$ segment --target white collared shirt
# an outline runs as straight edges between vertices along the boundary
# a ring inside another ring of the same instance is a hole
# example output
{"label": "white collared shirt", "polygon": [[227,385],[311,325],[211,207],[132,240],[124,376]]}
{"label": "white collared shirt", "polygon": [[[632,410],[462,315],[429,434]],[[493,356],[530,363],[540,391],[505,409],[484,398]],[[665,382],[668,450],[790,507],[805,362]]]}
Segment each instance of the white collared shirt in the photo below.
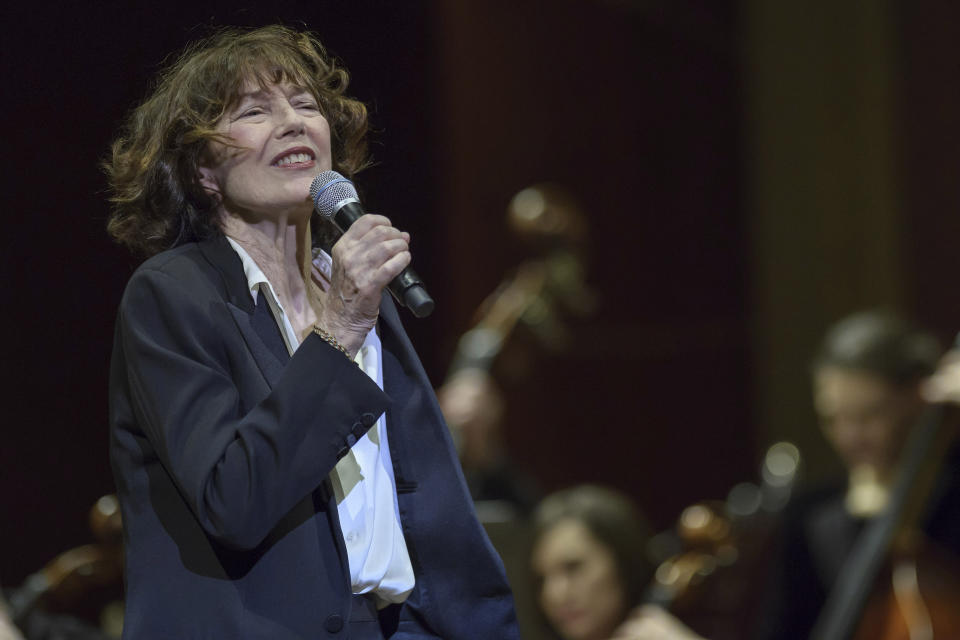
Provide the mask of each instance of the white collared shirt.
{"label": "white collared shirt", "polygon": [[[412,590],[415,580],[400,522],[393,470],[388,442],[385,415],[381,416],[336,465],[330,476],[348,556],[352,589],[355,594],[372,593],[380,605],[403,602]],[[265,296],[291,356],[299,345],[299,340],[271,284],[254,260],[237,242],[228,237],[228,241],[240,257],[254,303],[261,293]],[[354,359],[367,375],[383,390],[382,347],[377,331],[372,328]],[[331,256],[321,251],[314,256],[315,274],[321,276],[330,272]]]}

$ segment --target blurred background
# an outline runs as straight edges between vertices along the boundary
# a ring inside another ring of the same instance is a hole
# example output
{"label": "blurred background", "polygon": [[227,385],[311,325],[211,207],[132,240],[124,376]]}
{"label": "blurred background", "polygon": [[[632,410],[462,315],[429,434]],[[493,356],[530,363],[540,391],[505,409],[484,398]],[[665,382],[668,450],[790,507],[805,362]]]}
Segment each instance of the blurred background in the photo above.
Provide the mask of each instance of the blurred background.
{"label": "blurred background", "polygon": [[549,308],[560,338],[538,336],[536,317],[511,330],[491,371],[503,392],[506,452],[543,491],[587,481],[615,486],[636,499],[657,530],[670,527],[685,504],[723,496],[736,483],[757,478],[764,449],[776,440],[789,439],[803,452],[809,482],[839,467],[818,432],[810,400],[809,359],[825,328],[847,312],[883,306],[913,316],[948,341],[960,327],[960,299],[955,285],[960,199],[955,177],[960,161],[960,4],[878,1],[778,3],[755,0],[438,0],[432,2],[194,3],[8,3],[0,12],[4,141],[2,262],[5,334],[2,367],[5,413],[0,444],[0,582],[15,586],[62,550],[90,540],[86,513],[97,498],[114,490],[107,455],[107,378],[115,309],[137,261],[107,239],[105,181],[99,166],[124,115],[143,96],[168,55],[217,26],[277,23],[312,28],[352,73],[351,92],[370,107],[376,166],[357,177],[367,209],[386,214],[413,235],[414,263],[437,301],[437,311],[424,321],[405,315],[406,326],[436,386],[447,378],[459,338],[478,322],[477,308],[524,262],[545,254],[507,224],[513,196],[532,185],[551,183],[585,219],[577,245],[589,309]]}

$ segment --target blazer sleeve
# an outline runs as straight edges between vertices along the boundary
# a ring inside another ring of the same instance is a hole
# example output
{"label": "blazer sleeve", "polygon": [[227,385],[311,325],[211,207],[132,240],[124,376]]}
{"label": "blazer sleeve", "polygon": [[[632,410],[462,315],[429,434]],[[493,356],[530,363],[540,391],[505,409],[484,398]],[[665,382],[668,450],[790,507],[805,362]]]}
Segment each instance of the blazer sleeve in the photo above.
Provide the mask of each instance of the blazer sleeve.
{"label": "blazer sleeve", "polygon": [[382,413],[390,403],[387,397],[355,364],[313,334],[303,342],[265,397],[243,403],[236,381],[236,367],[251,367],[250,359],[235,353],[237,341],[229,342],[224,336],[238,331],[224,300],[197,294],[196,286],[159,269],[140,269],[130,281],[122,301],[118,321],[118,347],[122,350],[134,430],[140,429],[205,531],[224,545],[249,549],[261,542],[284,515],[325,480],[350,443],[350,434]]}

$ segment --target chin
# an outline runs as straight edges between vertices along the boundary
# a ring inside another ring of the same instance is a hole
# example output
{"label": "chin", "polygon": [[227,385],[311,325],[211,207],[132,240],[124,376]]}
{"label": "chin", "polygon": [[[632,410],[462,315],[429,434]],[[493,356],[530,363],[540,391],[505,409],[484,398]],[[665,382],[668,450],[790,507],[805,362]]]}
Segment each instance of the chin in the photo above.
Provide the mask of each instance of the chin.
{"label": "chin", "polygon": [[599,632],[590,624],[575,623],[564,626],[557,625],[557,628],[560,632],[561,637],[565,640],[592,640],[599,637]]}
{"label": "chin", "polygon": [[309,217],[313,210],[313,206],[309,197],[302,197],[298,194],[283,199],[283,201],[277,203],[277,209],[285,212],[289,216],[293,218],[300,218]]}

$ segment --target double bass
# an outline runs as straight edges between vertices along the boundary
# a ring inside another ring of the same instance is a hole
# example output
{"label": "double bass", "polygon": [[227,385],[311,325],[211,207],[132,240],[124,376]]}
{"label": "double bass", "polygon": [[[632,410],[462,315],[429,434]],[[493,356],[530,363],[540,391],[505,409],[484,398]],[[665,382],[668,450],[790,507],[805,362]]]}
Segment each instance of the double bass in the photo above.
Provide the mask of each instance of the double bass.
{"label": "double bass", "polygon": [[565,189],[555,184],[543,183],[524,188],[512,198],[507,210],[507,223],[513,233],[533,249],[535,255],[523,261],[481,304],[476,314],[473,327],[460,337],[447,379],[464,369],[473,368],[488,372],[511,334],[520,326],[526,327],[548,351],[561,351],[569,339],[561,318],[565,314],[582,317],[590,315],[597,306],[596,294],[586,284],[584,270],[584,249],[587,233],[586,220],[579,207]]}
{"label": "double bass", "polygon": [[520,349],[503,349],[512,336],[522,327],[546,351],[561,352],[569,341],[569,332],[563,318],[570,316],[588,316],[596,307],[596,296],[586,283],[584,273],[585,218],[571,196],[561,187],[551,184],[538,184],[524,189],[514,196],[508,208],[507,222],[512,232],[533,250],[533,254],[517,266],[483,302],[476,313],[472,326],[459,340],[444,385],[438,393],[469,484],[471,480],[470,468],[490,467],[493,459],[501,455],[498,429],[501,407],[499,394],[493,385],[491,370],[499,360],[504,378],[522,379],[529,368]]}

